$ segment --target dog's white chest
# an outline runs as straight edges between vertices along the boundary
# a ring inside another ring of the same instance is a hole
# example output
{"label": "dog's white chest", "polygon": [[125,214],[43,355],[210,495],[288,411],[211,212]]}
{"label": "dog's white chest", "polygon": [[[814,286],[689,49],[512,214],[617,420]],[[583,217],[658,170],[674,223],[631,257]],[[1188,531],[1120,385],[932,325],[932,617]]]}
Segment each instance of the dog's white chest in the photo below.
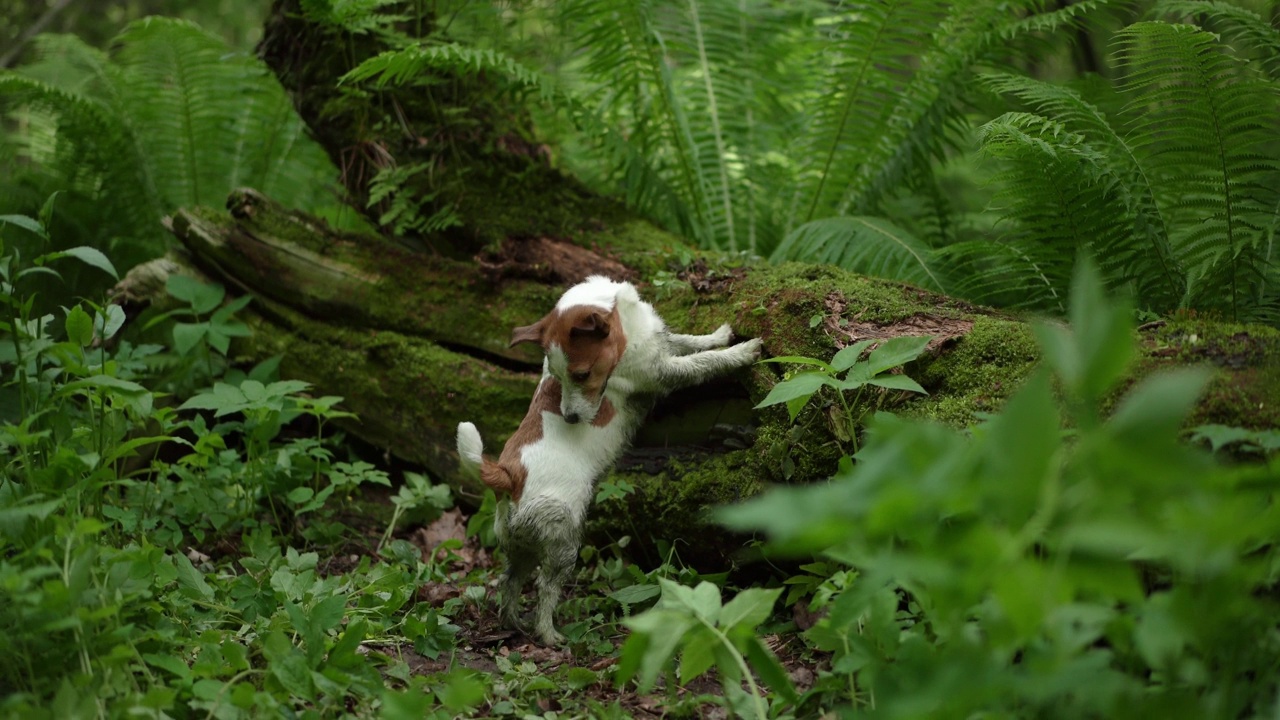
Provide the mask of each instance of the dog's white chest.
{"label": "dog's white chest", "polygon": [[621,417],[615,417],[613,421],[602,427],[582,423],[571,425],[554,413],[543,412],[543,435],[539,440],[524,447],[521,453],[521,460],[528,472],[521,502],[537,496],[551,496],[568,504],[579,521],[583,518],[590,503],[595,479],[602,474],[620,453],[627,438]]}

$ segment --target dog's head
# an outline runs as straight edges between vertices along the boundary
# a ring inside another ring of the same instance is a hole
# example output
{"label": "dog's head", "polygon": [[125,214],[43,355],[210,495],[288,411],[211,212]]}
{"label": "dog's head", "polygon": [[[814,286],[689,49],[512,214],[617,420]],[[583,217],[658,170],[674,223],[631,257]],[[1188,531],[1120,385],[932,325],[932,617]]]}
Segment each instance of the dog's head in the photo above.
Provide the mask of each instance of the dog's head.
{"label": "dog's head", "polygon": [[576,305],[554,310],[535,324],[517,328],[513,331],[511,346],[526,342],[536,343],[544,349],[549,373],[558,380],[562,388],[560,404],[561,416],[569,423],[593,423],[604,401],[606,387],[626,348],[626,340],[616,309],[608,310],[597,306]]}

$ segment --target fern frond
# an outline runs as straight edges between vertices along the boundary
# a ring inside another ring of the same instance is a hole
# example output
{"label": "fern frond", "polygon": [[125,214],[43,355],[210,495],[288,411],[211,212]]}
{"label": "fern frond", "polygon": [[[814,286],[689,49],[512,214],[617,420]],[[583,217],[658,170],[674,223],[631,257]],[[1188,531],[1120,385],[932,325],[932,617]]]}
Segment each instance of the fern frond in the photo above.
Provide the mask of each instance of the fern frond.
{"label": "fern frond", "polygon": [[322,150],[306,136],[304,126],[284,92],[262,64],[251,58],[229,55],[224,43],[189,23],[165,18],[151,18],[129,25],[117,39],[113,62],[121,71],[120,93],[122,110],[135,136],[145,139],[146,162],[169,209],[181,205],[221,205],[231,188],[246,183],[267,192],[283,203],[309,210],[333,194],[335,171]]}
{"label": "fern frond", "polygon": [[913,56],[932,44],[932,34],[943,18],[944,6],[927,0],[889,0],[885,2],[856,3],[826,18],[825,47],[816,62],[824,66],[817,104],[804,146],[804,155],[812,164],[803,174],[799,197],[797,221],[803,223],[830,214],[857,176],[862,160],[888,130],[886,126],[900,93],[908,86],[914,73]]}
{"label": "fern frond", "polygon": [[934,27],[931,41],[915,52],[919,54],[916,70],[897,95],[881,126],[874,130],[876,137],[865,156],[851,160],[856,172],[840,184],[845,188],[833,211],[840,213],[870,209],[886,191],[910,176],[912,166],[943,158],[947,148],[955,145],[966,126],[962,108],[971,70],[978,62],[993,61],[1012,52],[1015,41],[1031,33],[1046,33],[1077,24],[1084,15],[1115,3],[1111,0],[1088,0],[1048,11],[1040,0],[1021,0],[1011,3],[953,3],[946,17]]}
{"label": "fern frond", "polygon": [[1186,304],[1211,307],[1224,285],[1229,288],[1224,306],[1234,318],[1239,315],[1241,302],[1246,300],[1245,277],[1250,265],[1245,256],[1261,238],[1276,194],[1266,181],[1277,169],[1274,144],[1278,111],[1274,88],[1253,75],[1239,60],[1225,53],[1213,35],[1192,26],[1142,21],[1119,33],[1119,57],[1129,67],[1124,89],[1134,95],[1130,110],[1136,118],[1133,135],[1134,149],[1144,155],[1158,185],[1166,216],[1180,220],[1180,229],[1170,241],[1189,279]]}
{"label": "fern frond", "polygon": [[340,78],[341,83],[372,82],[375,87],[408,86],[421,82],[429,82],[433,72],[467,75],[484,74],[502,78],[510,91],[535,94],[541,101],[566,114],[587,142],[596,146],[605,165],[617,170],[627,181],[622,184],[628,205],[645,211],[672,227],[691,227],[692,223],[678,194],[653,166],[652,162],[593,109],[551,76],[533,69],[499,50],[474,48],[454,43],[444,44],[421,43],[382,53],[367,59]]}
{"label": "fern frond", "polygon": [[1151,11],[1152,17],[1174,17],[1188,24],[1202,24],[1221,33],[1225,39],[1236,44],[1238,51],[1248,54],[1256,53],[1273,78],[1280,74],[1280,30],[1261,16],[1247,8],[1219,0],[1159,0]]}
{"label": "fern frond", "polygon": [[543,101],[553,100],[560,92],[555,81],[550,77],[527,67],[510,56],[493,49],[483,49],[465,46],[456,43],[440,44],[421,43],[397,50],[385,51],[367,59],[341,77],[339,83],[370,81],[377,87],[408,85],[421,80],[423,75],[429,71],[442,71],[463,75],[476,75],[484,73],[495,73],[522,89],[535,90]]}
{"label": "fern frond", "polygon": [[42,145],[28,146],[27,158],[61,178],[61,189],[68,189],[100,203],[101,207],[90,239],[109,252],[117,236],[148,247],[152,255],[162,251],[164,232],[158,221],[163,212],[163,204],[130,131],[110,107],[92,99],[16,73],[0,73],[0,106],[14,113],[18,108],[37,109],[48,115],[48,130]]}
{"label": "fern frond", "polygon": [[1001,189],[995,200],[1003,204],[1005,217],[1016,221],[1016,230],[1038,247],[1038,266],[1057,291],[1065,293],[1079,249],[1087,249],[1102,260],[1104,268],[1120,280],[1140,283],[1144,278],[1141,250],[1131,239],[1131,228],[1126,226],[1127,210],[1120,183],[1107,164],[1106,154],[1092,147],[1082,135],[1067,131],[1061,123],[1039,115],[1009,112],[980,127],[979,134],[984,154],[1004,159],[1009,169],[999,178]]}
{"label": "fern frond", "polygon": [[410,19],[407,15],[383,12],[384,8],[400,5],[402,0],[300,0],[300,7],[304,17],[313,22],[334,27],[346,32],[357,35],[388,30],[396,23]]}
{"label": "fern frond", "polygon": [[952,244],[934,251],[937,265],[948,267],[949,294],[977,303],[1016,309],[1065,312],[1065,296],[1060,290],[1061,280],[1050,279],[1049,263],[1057,260],[1046,261],[1044,248],[1027,241],[998,242],[989,240],[971,240]]}
{"label": "fern frond", "polygon": [[288,205],[318,211],[336,195],[336,172],[323,150],[308,137],[288,98],[264,66],[249,57],[229,55],[225,44],[186,22],[156,17],[129,25],[116,40],[110,57],[71,36],[44,36],[38,42],[38,60],[3,79],[7,103],[43,109],[58,123],[55,156],[36,159],[80,192],[96,215],[88,225],[102,228],[92,241],[110,252],[116,237],[143,240],[149,244],[143,255],[162,253],[166,237],[160,218],[180,205],[223,205],[228,192],[237,185],[253,185]]}
{"label": "fern frond", "polygon": [[884,219],[872,217],[837,217],[813,221],[801,226],[786,237],[778,249],[780,256],[800,256],[815,262],[834,265],[864,274],[911,283],[927,289],[943,292],[944,288],[938,274],[932,267],[931,250],[925,243]]}
{"label": "fern frond", "polygon": [[688,227],[675,228],[708,244],[714,244],[709,211],[708,178],[696,155],[697,150],[689,120],[680,101],[672,70],[668,63],[667,40],[655,17],[661,4],[655,0],[571,0],[563,4],[561,20],[573,31],[575,44],[584,49],[580,69],[593,86],[587,93],[603,116],[633,142],[640,153],[653,158],[659,170],[687,205]]}
{"label": "fern frond", "polygon": [[1095,160],[1109,167],[1120,182],[1119,188],[1127,209],[1125,216],[1134,219],[1135,236],[1145,248],[1132,248],[1125,253],[1133,264],[1122,273],[1128,277],[1143,279],[1142,296],[1156,306],[1165,306],[1181,297],[1185,290],[1185,281],[1172,254],[1167,223],[1156,201],[1150,178],[1135,154],[1132,146],[1116,129],[1104,113],[1071,88],[1013,74],[992,72],[981,75],[979,79],[994,92],[1014,96],[1043,114],[1062,124],[1065,129],[1080,134],[1103,154]]}

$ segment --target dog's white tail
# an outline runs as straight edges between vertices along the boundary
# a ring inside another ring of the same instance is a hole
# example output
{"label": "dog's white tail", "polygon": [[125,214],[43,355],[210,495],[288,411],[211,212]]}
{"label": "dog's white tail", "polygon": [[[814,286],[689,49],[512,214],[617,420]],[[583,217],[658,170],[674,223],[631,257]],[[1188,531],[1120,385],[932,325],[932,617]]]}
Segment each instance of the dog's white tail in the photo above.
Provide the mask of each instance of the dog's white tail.
{"label": "dog's white tail", "polygon": [[515,479],[507,469],[497,463],[483,457],[483,443],[477,428],[471,422],[463,422],[458,424],[457,437],[457,447],[460,463],[460,469],[469,477],[478,478],[487,486],[500,496],[507,494],[518,501],[523,489],[523,478]]}
{"label": "dog's white tail", "polygon": [[483,456],[483,442],[476,426],[470,422],[460,422],[457,429],[457,450],[462,471],[471,477],[479,478],[484,461]]}

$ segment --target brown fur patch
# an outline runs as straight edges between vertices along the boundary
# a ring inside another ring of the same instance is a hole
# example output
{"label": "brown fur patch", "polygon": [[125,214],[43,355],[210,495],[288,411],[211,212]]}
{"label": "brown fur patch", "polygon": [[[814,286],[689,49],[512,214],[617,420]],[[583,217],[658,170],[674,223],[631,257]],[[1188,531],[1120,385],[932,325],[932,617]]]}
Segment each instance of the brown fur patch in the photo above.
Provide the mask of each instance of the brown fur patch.
{"label": "brown fur patch", "polygon": [[[584,395],[591,403],[599,402],[599,410],[591,424],[596,427],[606,427],[617,415],[616,408],[602,394],[609,378],[626,349],[626,340],[616,307],[608,312],[593,306],[574,306],[561,311],[557,308],[533,325],[516,328],[513,332],[511,346],[523,342],[536,342],[545,348],[554,343],[565,351],[569,373],[587,373],[587,379],[580,384]],[[556,378],[548,377],[537,389],[525,417],[516,431],[507,441],[497,461],[484,460],[481,470],[481,480],[498,494],[507,493],[516,501],[520,500],[528,472],[521,460],[521,449],[543,438],[542,413],[547,411],[559,416],[562,387]]]}
{"label": "brown fur patch", "polygon": [[613,405],[606,397],[602,401],[596,416],[591,424],[595,427],[605,427],[611,422],[616,415],[616,411]]}
{"label": "brown fur patch", "polygon": [[527,470],[520,459],[522,448],[541,439],[543,435],[542,414],[545,410],[559,416],[561,387],[555,377],[549,377],[539,385],[524,419],[514,434],[508,439],[496,463],[486,463],[481,473],[483,481],[497,492],[508,492],[515,501],[520,500],[527,475]]}
{"label": "brown fur patch", "polygon": [[[594,306],[574,306],[561,311],[554,311],[543,320],[542,342],[544,348],[554,343],[562,348],[568,360],[569,373],[587,373],[587,378],[578,384],[586,398],[592,403],[601,402],[601,413],[605,412],[601,395],[608,380],[626,350],[626,337],[622,331],[620,318],[616,307],[607,313]],[[610,406],[609,414],[610,420],[614,410]]]}

